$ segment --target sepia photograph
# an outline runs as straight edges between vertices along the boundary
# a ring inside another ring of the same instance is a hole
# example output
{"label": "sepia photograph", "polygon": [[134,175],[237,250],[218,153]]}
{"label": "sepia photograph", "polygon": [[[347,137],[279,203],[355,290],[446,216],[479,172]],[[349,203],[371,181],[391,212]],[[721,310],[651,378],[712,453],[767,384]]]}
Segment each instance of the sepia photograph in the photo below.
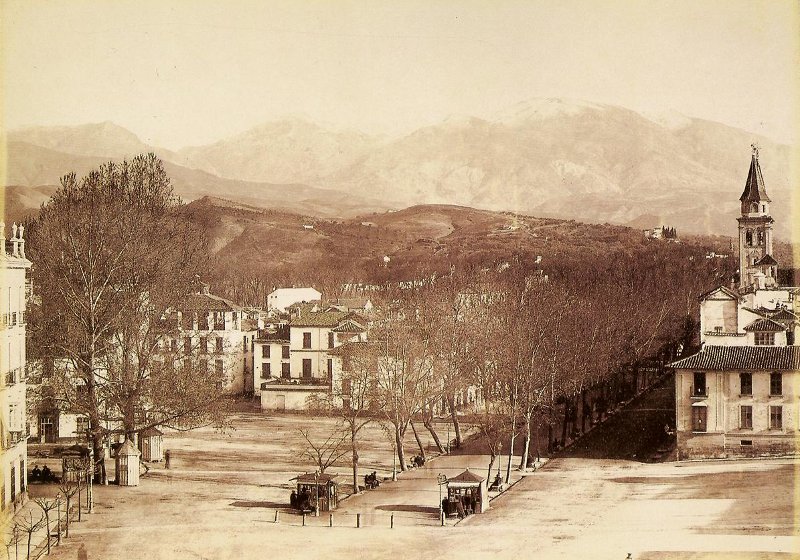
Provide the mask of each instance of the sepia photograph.
{"label": "sepia photograph", "polygon": [[71,560],[427,559],[764,560],[800,557],[800,0],[62,0],[0,0],[0,238],[0,558]]}

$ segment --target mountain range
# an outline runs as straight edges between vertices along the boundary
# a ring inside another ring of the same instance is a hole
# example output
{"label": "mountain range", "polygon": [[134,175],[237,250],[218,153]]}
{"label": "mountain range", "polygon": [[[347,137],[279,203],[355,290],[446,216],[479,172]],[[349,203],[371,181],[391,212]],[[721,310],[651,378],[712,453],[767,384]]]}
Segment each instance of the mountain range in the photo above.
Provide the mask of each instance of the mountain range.
{"label": "mountain range", "polygon": [[790,237],[791,147],[724,124],[678,115],[650,115],[610,105],[560,99],[535,99],[489,117],[459,116],[392,138],[330,127],[295,118],[266,123],[220,142],[173,151],[147,145],[129,131],[110,122],[70,127],[39,127],[9,132],[6,182],[6,215],[36,208],[52,192],[60,176],[71,170],[81,175],[105,160],[127,157],[151,150],[164,160],[177,193],[188,201],[211,195],[248,205],[326,217],[345,217],[420,204],[451,204],[534,215],[645,227],[668,225],[686,233],[734,234],[738,203],[750,161],[750,144],[757,141],[778,237]]}

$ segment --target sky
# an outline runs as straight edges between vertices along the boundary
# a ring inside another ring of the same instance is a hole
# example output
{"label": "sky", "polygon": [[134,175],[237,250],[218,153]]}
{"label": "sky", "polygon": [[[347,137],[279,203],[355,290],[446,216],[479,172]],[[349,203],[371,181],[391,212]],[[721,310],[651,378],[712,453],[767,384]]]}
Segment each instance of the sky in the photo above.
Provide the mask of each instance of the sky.
{"label": "sky", "polygon": [[639,110],[680,113],[737,126],[782,142],[796,142],[800,110],[800,3],[796,0],[653,1],[440,1],[326,0],[262,1],[144,0],[139,2],[2,0],[2,115],[4,128],[112,121],[135,132],[146,143],[171,149],[212,143],[264,122],[295,114],[330,126],[360,129],[372,133],[399,134],[456,115],[491,116],[530,98],[560,97],[612,104]]}

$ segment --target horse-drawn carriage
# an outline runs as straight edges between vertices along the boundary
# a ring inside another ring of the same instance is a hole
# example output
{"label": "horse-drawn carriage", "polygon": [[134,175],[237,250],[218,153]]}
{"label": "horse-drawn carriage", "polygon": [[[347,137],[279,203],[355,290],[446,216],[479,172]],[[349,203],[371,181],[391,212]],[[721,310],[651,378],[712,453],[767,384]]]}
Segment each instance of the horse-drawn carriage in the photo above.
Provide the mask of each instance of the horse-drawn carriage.
{"label": "horse-drawn carriage", "polygon": [[313,512],[319,507],[319,512],[332,511],[338,506],[338,483],[336,475],[312,473],[300,474],[296,479],[296,490],[291,491],[290,500],[291,507],[305,513]]}

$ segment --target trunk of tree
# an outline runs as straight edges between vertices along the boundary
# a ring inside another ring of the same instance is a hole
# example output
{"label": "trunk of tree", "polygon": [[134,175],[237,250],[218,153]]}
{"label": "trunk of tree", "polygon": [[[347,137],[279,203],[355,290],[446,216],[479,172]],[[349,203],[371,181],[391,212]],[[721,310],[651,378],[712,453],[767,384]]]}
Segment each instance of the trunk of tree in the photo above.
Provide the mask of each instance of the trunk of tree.
{"label": "trunk of tree", "polygon": [[491,485],[492,483],[491,484],[492,477],[491,479],[492,470],[494,463],[496,459],[496,455],[497,454],[493,453],[490,455],[490,459],[488,467],[487,476],[487,485]]}
{"label": "trunk of tree", "polygon": [[524,416],[525,420],[524,435],[524,442],[522,454],[520,463],[518,469],[522,471],[526,469],[529,456],[530,445],[531,437],[531,412],[527,412]]}
{"label": "trunk of tree", "polygon": [[516,434],[516,416],[512,421],[510,442],[510,446],[506,471],[506,475],[505,480],[507,484],[510,482],[511,470],[512,463],[513,459],[514,449]]}
{"label": "trunk of tree", "polygon": [[432,406],[426,407],[426,412],[423,418],[423,424],[428,431],[429,431],[440,454],[445,453],[445,449],[442,444],[433,424],[433,411]]}
{"label": "trunk of tree", "polygon": [[411,420],[409,423],[413,433],[415,439],[417,444],[420,451],[420,455],[424,460],[428,460],[427,459],[425,451],[424,446],[419,436],[415,426]]}
{"label": "trunk of tree", "polygon": [[590,418],[591,416],[591,408],[587,400],[587,390],[583,389],[581,392],[581,409],[582,413],[581,418],[581,433],[585,433],[587,429],[586,425],[587,423],[587,411]]}
{"label": "trunk of tree", "polygon": [[400,464],[401,471],[405,472],[407,469],[406,465],[402,440],[403,440],[403,435],[399,427],[396,427],[395,432],[395,440],[397,455],[398,460]]}
{"label": "trunk of tree", "polygon": [[448,404],[455,434],[455,447],[460,448],[462,444],[462,439],[459,421],[455,405],[455,400],[454,395],[448,395]]}
{"label": "trunk of tree", "polygon": [[553,452],[554,452],[553,437],[553,428],[552,423],[548,423],[548,454],[552,456]]}
{"label": "trunk of tree", "polygon": [[359,493],[360,491],[359,485],[358,466],[359,458],[357,450],[356,439],[355,433],[351,433],[352,466],[353,482],[354,493]]}

